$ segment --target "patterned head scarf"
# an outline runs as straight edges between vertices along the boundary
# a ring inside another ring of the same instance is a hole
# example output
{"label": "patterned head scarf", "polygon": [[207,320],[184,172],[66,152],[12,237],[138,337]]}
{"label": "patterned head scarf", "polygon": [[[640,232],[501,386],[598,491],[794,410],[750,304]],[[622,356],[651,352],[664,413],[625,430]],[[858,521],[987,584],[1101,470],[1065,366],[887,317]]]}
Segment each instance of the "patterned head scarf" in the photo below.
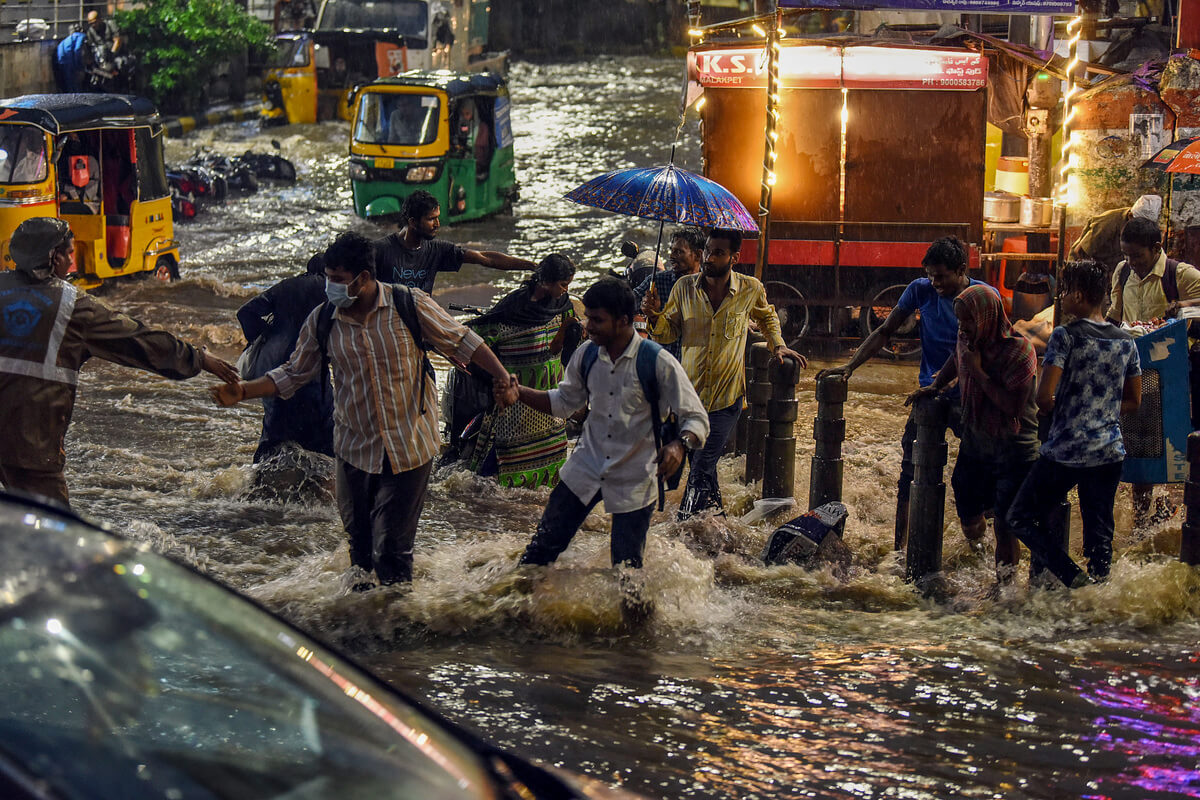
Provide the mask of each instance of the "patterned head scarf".
{"label": "patterned head scarf", "polygon": [[1026,396],[1036,376],[1036,357],[1031,342],[1013,331],[999,296],[993,288],[983,285],[971,285],[955,298],[956,313],[970,317],[976,324],[976,341],[969,342],[961,327],[955,352],[962,403],[964,422],[990,436],[1014,435],[1020,429],[1020,415],[1009,415],[989,398],[982,384],[974,378],[964,366],[966,355],[973,349],[979,352],[983,369],[990,379],[1007,391]]}

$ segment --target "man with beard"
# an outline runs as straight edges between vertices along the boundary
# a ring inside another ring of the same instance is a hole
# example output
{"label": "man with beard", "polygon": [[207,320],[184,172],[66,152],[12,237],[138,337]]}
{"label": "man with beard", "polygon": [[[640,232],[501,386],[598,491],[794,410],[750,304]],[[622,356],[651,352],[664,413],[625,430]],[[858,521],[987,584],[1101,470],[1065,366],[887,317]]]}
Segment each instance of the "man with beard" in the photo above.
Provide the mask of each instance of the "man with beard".
{"label": "man with beard", "polygon": [[440,205],[435,197],[427,191],[417,190],[407,197],[401,213],[406,225],[401,230],[375,242],[378,276],[381,281],[419,289],[431,295],[437,272],[457,272],[465,262],[502,270],[534,271],[537,267],[533,262],[494,251],[478,251],[465,248],[436,238],[440,225]]}
{"label": "man with beard", "polygon": [[705,509],[724,511],[715,467],[741,412],[745,387],[745,349],[750,320],[756,323],[780,363],[786,357],[794,357],[803,369],[807,359],[785,346],[776,310],[767,302],[764,285],[754,277],[733,272],[742,241],[741,231],[715,229],[708,235],[703,254],[703,271],[680,278],[673,287],[664,310],[653,300],[643,305],[653,323],[652,337],[663,344],[679,341],[682,349],[682,364],[697,391],[708,414],[710,431],[705,447],[691,455],[691,468],[679,515],[682,520]]}
{"label": "man with beard", "polygon": [[[675,284],[682,276],[698,273],[703,257],[705,236],[699,229],[689,227],[676,230],[670,238],[671,246],[668,261],[671,269],[658,269],[634,289],[635,295],[645,314],[647,300],[653,298],[661,305],[663,298],[668,298]],[[674,341],[663,346],[677,359],[681,359],[681,349],[678,341]]]}
{"label": "man with beard", "polygon": [[[954,308],[954,299],[970,285],[982,283],[968,277],[968,246],[956,237],[943,237],[930,245],[922,261],[926,277],[916,279],[909,284],[887,318],[859,346],[847,364],[819,372],[817,379],[830,375],[841,375],[848,381],[854,371],[888,344],[892,336],[901,331],[912,316],[919,311],[919,332],[921,344],[919,387],[931,386],[937,372],[953,354],[958,340],[958,321]],[[907,543],[909,494],[913,476],[912,452],[916,434],[916,426],[911,414],[902,435],[902,462],[898,488],[895,527],[895,547],[900,550]],[[944,394],[951,401],[950,426],[957,436],[960,429],[959,393],[956,386]],[[973,541],[980,539],[987,533],[985,527],[963,532]]]}

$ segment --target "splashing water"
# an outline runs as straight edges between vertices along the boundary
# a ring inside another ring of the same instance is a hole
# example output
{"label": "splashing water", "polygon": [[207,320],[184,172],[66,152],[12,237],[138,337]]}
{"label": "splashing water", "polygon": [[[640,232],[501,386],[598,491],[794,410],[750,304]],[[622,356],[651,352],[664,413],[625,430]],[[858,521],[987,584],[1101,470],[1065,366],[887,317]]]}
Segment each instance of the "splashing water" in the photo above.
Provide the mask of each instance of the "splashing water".
{"label": "splashing water", "polygon": [[[594,512],[559,563],[547,568],[516,567],[549,492],[509,489],[451,468],[436,472],[422,518],[412,590],[348,591],[346,542],[334,507],[321,503],[270,504],[246,499],[262,411],[255,403],[215,411],[202,391],[206,378],[180,384],[96,361],[84,370],[68,446],[68,478],[76,508],[204,570],[355,656],[389,680],[505,745],[654,797],[1198,797],[1200,574],[1176,562],[1180,518],[1134,535],[1121,493],[1114,569],[1109,583],[1071,593],[1024,586],[995,593],[991,556],[971,552],[949,507],[943,556],[952,600],[940,606],[915,595],[891,546],[903,396],[916,381],[911,365],[871,364],[856,374],[846,409],[845,492],[852,563],[846,574],[762,565],[756,558],[776,522],[742,523],[758,489],[739,484],[740,459],[719,465],[731,518],[674,523],[675,492],[649,532],[643,590],[656,612],[640,626],[624,618],[620,582],[608,565],[607,517]],[[577,288],[621,261],[616,247],[627,234],[652,245],[657,225],[585,209],[560,199],[564,192],[601,171],[664,162],[675,130],[681,62],[626,57],[555,65],[516,64],[511,81],[521,200],[514,215],[441,230],[444,239],[533,258],[561,249],[581,264]],[[171,286],[146,282],[104,287],[105,301],[232,359],[243,344],[233,311],[262,288],[301,270],[309,254],[347,227],[378,236],[383,229],[352,216],[347,176],[345,123],[257,131],[250,125],[221,126],[169,145],[168,159],[181,160],[199,145],[235,154],[278,138],[301,172],[294,187],[265,187],[178,228],[185,279]],[[439,298],[481,303],[516,285],[522,276],[468,267],[439,279]],[[795,492],[804,506],[812,444],[814,363],[801,385]],[[696,123],[687,124],[677,162],[699,167]]]}

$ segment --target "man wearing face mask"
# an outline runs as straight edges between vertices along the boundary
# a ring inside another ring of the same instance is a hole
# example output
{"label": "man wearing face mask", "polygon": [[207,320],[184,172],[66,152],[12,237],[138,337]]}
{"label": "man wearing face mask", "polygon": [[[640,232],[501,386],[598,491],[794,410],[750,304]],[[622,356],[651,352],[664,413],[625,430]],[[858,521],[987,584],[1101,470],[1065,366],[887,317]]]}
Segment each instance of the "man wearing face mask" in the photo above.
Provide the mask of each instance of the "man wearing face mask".
{"label": "man wearing face mask", "polygon": [[[508,373],[482,339],[448,314],[424,292],[377,281],[373,243],[356,232],[340,234],[325,252],[326,293],[329,301],[308,315],[289,361],[256,380],[211,387],[211,394],[219,406],[230,406],[247,399],[277,395],[286,399],[319,374],[326,359],[334,378],[334,452],[337,460],[336,481],[339,512],[349,538],[351,563],[384,584],[411,583],[415,534],[433,461],[440,448],[436,392],[433,380],[426,377],[425,342],[453,361],[474,363],[507,385]],[[375,588],[369,577],[352,585],[357,592]]]}
{"label": "man wearing face mask", "polygon": [[39,217],[23,221],[13,235],[9,249],[16,269],[0,272],[0,406],[5,412],[4,433],[0,438],[0,479],[6,487],[34,493],[67,505],[70,501],[64,475],[66,433],[72,415],[80,368],[92,356],[126,366],[141,368],[175,380],[191,378],[204,369],[223,380],[238,380],[233,366],[161,330],[152,329],[131,317],[112,311],[65,280],[74,262],[74,238],[67,223],[57,218]]}

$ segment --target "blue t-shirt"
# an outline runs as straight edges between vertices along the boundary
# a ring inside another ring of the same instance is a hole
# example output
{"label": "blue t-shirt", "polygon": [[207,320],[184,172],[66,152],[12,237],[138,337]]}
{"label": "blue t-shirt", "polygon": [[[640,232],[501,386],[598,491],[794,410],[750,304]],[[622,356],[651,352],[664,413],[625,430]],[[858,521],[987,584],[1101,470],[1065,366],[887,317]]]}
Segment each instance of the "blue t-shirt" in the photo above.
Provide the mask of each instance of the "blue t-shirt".
{"label": "blue t-shirt", "polygon": [[[954,299],[941,297],[936,291],[928,278],[920,278],[908,284],[895,307],[909,313],[920,312],[919,334],[922,348],[919,376],[919,386],[924,387],[930,385],[935,374],[939,371],[954,352],[958,335],[958,322],[954,310]],[[969,285],[982,284],[979,280],[969,279]]]}
{"label": "blue t-shirt", "polygon": [[1078,320],[1053,330],[1046,349],[1044,365],[1062,368],[1063,372],[1055,394],[1055,406],[1047,438],[1041,449],[1041,454],[1060,464],[1073,467],[1093,467],[1123,461],[1125,454],[1120,426],[1120,406],[1126,379],[1141,375],[1140,363],[1135,342],[1131,336],[1112,324]]}

